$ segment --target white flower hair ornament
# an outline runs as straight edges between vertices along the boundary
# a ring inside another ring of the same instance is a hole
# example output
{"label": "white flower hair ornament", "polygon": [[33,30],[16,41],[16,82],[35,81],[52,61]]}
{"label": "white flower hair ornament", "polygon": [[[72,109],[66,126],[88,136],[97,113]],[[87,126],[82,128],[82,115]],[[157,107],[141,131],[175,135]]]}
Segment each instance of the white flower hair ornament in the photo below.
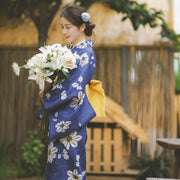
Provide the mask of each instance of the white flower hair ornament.
{"label": "white flower hair ornament", "polygon": [[87,22],[90,20],[90,15],[88,13],[85,12],[81,13],[81,15],[82,21],[86,23]]}

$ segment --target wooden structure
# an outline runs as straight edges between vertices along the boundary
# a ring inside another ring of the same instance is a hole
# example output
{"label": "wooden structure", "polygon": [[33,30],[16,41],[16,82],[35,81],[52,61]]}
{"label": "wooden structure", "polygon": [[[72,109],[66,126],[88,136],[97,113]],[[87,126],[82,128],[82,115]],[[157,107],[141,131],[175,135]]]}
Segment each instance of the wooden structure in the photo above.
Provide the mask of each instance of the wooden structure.
{"label": "wooden structure", "polygon": [[159,138],[161,139],[157,139],[157,143],[163,147],[164,148],[171,149],[175,150],[174,151],[175,156],[174,161],[172,174],[172,178],[179,178],[180,180],[180,138],[175,139]]}
{"label": "wooden structure", "polygon": [[174,89],[175,85],[173,53],[170,47],[163,46],[159,47],[141,46],[131,46],[127,47],[110,47],[102,47],[94,49],[98,60],[95,75],[95,79],[101,80],[106,93],[110,97],[116,102],[122,105],[128,115],[147,132],[149,142],[144,145],[138,140],[134,143],[132,148],[137,149],[135,155],[140,156],[146,154],[153,156],[155,151],[161,154],[162,148],[156,144],[156,138],[175,138],[177,135],[177,127],[176,114],[174,106],[175,96],[175,91]]}
{"label": "wooden structure", "polygon": [[[99,47],[95,48],[95,52],[97,59],[97,64],[94,79],[100,80],[107,96],[123,107],[128,115],[133,121],[144,129],[148,136],[148,142],[143,145],[139,139],[130,139],[131,147],[134,150],[129,153],[134,153],[134,155],[153,154],[156,149],[163,149],[155,143],[157,138],[175,138],[177,126],[176,119],[176,114],[174,106],[174,99],[175,101],[174,86],[173,53],[170,47],[130,46],[120,47]],[[26,60],[39,51],[34,47],[0,47],[0,87],[1,91],[0,96],[0,142],[6,139],[6,143],[11,146],[11,152],[17,155],[21,153],[21,146],[27,138],[28,131],[34,129],[38,122],[35,117],[41,105],[38,94],[38,88],[34,83],[27,87],[27,73],[25,70],[21,71],[20,77],[15,76],[12,70],[11,63],[15,61],[20,65],[24,64],[24,60]],[[129,133],[129,129],[124,129],[123,124],[120,125],[123,127],[123,134]],[[127,110],[124,106],[124,103],[127,107]]]}
{"label": "wooden structure", "polygon": [[121,106],[106,96],[105,100],[106,104],[105,106],[106,112],[106,117],[99,118],[99,117],[94,118],[91,122],[88,129],[87,152],[87,173],[106,173],[113,174],[111,173],[120,174],[126,174],[137,173],[137,171],[128,170],[129,160],[131,153],[131,145],[130,138],[139,138],[140,141],[144,143],[147,142],[147,136],[144,130],[137,125],[123,110]]}

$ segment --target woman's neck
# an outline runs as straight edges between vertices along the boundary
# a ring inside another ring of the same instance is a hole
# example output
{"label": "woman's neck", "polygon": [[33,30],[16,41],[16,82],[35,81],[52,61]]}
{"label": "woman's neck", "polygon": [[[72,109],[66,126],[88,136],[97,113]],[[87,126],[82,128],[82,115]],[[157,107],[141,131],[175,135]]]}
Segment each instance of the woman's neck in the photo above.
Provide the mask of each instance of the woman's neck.
{"label": "woman's neck", "polygon": [[82,37],[73,42],[72,41],[72,45],[73,47],[79,43],[86,40],[85,36],[82,36]]}

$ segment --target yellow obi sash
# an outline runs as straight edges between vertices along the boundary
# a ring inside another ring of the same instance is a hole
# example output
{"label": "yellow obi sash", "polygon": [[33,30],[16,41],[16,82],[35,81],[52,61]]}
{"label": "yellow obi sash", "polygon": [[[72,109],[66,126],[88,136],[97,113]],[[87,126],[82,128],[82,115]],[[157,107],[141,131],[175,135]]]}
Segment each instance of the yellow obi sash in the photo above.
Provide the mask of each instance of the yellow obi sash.
{"label": "yellow obi sash", "polygon": [[105,117],[105,99],[104,90],[103,90],[101,81],[95,80],[91,80],[89,84],[86,85],[86,93],[91,105],[92,105],[93,108],[96,113],[96,117]]}

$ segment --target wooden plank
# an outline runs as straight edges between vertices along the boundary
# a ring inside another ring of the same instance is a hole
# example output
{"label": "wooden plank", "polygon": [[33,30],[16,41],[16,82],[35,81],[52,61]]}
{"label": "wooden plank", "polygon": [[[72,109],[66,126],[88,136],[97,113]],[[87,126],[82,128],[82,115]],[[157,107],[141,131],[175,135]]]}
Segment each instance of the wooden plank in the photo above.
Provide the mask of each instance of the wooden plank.
{"label": "wooden plank", "polygon": [[128,169],[124,169],[123,171],[119,173],[115,172],[104,172],[106,173],[100,172],[101,173],[97,172],[92,172],[90,173],[97,176],[101,175],[105,176],[103,175],[105,174],[109,176],[114,175],[119,175],[124,176],[124,177],[128,175],[129,176],[137,176],[139,172],[139,170]]}
{"label": "wooden plank", "polygon": [[98,70],[98,75],[97,79],[103,82],[102,83],[103,88],[105,91],[106,93],[106,88],[107,84],[106,79],[107,75],[106,70],[106,53],[104,53],[105,51],[104,47],[103,49],[99,49],[98,52],[98,57],[100,57],[97,61],[99,69]]}
{"label": "wooden plank", "polygon": [[7,59],[6,56],[6,55],[1,49],[0,54],[1,58],[0,61],[0,65],[1,69],[0,74],[0,87],[1,91],[0,96],[1,101],[0,106],[1,109],[0,114],[0,138],[2,143],[5,137],[4,136],[6,131],[5,130],[5,123],[6,119],[5,118],[5,114],[7,113],[4,107],[5,107],[6,103],[6,97],[7,97],[5,93],[6,91],[5,85],[4,85],[6,80],[4,80],[4,77],[6,77],[5,71],[6,69],[6,65],[5,63]]}
{"label": "wooden plank", "polygon": [[104,128],[104,144],[103,142],[104,148],[103,146],[104,154],[104,171],[107,172],[111,172],[111,153],[110,155],[111,149],[111,129],[109,128]]}
{"label": "wooden plank", "polygon": [[106,61],[106,68],[108,76],[106,76],[106,84],[107,82],[106,90],[106,94],[107,92],[108,96],[113,97],[113,83],[114,85],[113,81],[117,82],[115,81],[117,80],[115,80],[113,75],[114,67],[113,65],[116,60],[114,56],[114,50],[110,48],[108,50],[107,48],[106,54],[107,52]]}
{"label": "wooden plank", "polygon": [[101,128],[94,128],[94,139],[93,141],[94,149],[93,151],[94,157],[93,161],[94,159],[94,167],[93,171],[100,172],[100,166],[101,150]]}
{"label": "wooden plank", "polygon": [[88,173],[89,171],[90,173],[90,163],[91,149],[91,145],[90,147],[91,143],[91,129],[89,128],[87,128],[87,137],[86,150],[86,154],[87,168],[86,168]]}
{"label": "wooden plank", "polygon": [[[122,93],[121,88],[122,90],[121,83],[121,78],[122,74],[121,69],[121,48],[119,48],[114,50],[114,59],[112,63],[113,68],[112,77],[113,77],[112,79],[113,83],[112,85],[113,87],[112,92],[112,96],[111,96],[113,100],[115,100],[117,103],[122,104]],[[114,83],[115,82],[117,83]]]}
{"label": "wooden plank", "polygon": [[12,62],[14,55],[13,51],[11,50],[9,54],[9,59],[8,57],[7,61],[10,66],[7,67],[8,74],[9,74],[7,78],[8,84],[8,90],[7,94],[8,100],[8,108],[7,108],[9,112],[8,113],[8,119],[7,123],[8,127],[7,129],[8,133],[8,138],[9,144],[13,145],[13,150],[15,145],[14,142],[14,127],[15,123],[14,116],[14,111],[11,110],[14,109],[14,102],[15,104],[14,99],[15,93],[13,84],[12,79],[13,79],[12,77],[14,72],[12,70]]}
{"label": "wooden plank", "polygon": [[120,173],[123,165],[122,162],[122,153],[123,155],[122,148],[123,137],[122,130],[120,129],[114,129],[114,144],[113,142],[114,146],[114,171]]}
{"label": "wooden plank", "polygon": [[92,123],[114,123],[110,117],[108,116],[104,117],[96,117],[91,120]]}
{"label": "wooden plank", "polygon": [[172,149],[180,149],[180,138],[174,138],[176,139],[170,138],[158,138],[157,140],[158,144],[165,148]]}

